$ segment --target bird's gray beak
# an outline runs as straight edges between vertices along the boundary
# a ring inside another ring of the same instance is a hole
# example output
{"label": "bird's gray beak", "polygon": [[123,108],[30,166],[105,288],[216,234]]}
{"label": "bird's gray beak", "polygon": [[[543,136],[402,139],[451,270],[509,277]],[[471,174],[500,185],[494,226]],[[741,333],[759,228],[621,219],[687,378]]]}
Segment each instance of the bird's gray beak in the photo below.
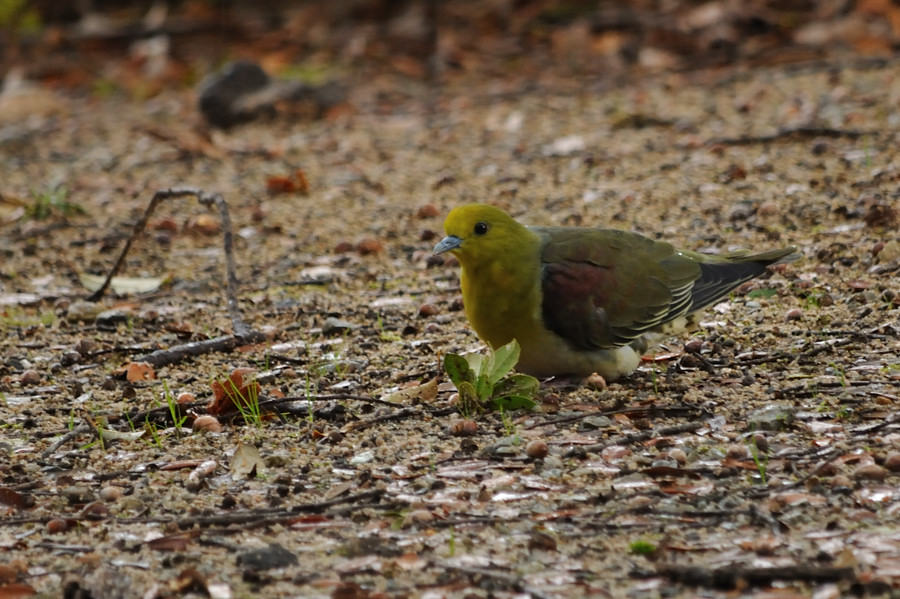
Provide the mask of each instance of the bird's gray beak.
{"label": "bird's gray beak", "polygon": [[461,238],[452,235],[444,238],[437,244],[434,246],[433,250],[434,254],[439,254],[458,248],[462,245],[463,241]]}

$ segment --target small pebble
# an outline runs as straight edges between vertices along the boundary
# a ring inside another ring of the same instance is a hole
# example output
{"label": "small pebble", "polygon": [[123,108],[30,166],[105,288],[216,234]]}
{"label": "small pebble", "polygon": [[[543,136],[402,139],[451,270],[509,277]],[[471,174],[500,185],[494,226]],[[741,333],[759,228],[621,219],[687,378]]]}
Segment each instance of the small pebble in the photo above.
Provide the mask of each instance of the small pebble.
{"label": "small pebble", "polygon": [[417,213],[417,217],[421,219],[437,217],[439,214],[439,210],[435,204],[429,203],[423,205],[418,208]]}
{"label": "small pebble", "polygon": [[20,381],[22,385],[35,385],[41,382],[41,378],[40,373],[35,370],[28,369],[22,372],[20,376]]}
{"label": "small pebble", "polygon": [[727,457],[732,459],[739,460],[746,460],[749,456],[749,451],[746,445],[740,444],[734,444],[729,446],[727,450]]}
{"label": "small pebble", "polygon": [[322,334],[326,336],[334,336],[342,334],[346,331],[356,328],[356,326],[349,322],[335,317],[330,317],[323,323],[322,330]]}
{"label": "small pebble", "polygon": [[96,498],[92,490],[86,486],[74,485],[60,490],[60,494],[70,502],[68,503],[77,504],[88,503],[95,500]]}
{"label": "small pebble", "polygon": [[832,486],[837,487],[852,488],[853,484],[849,477],[843,474],[837,474],[831,478],[831,482]]}
{"label": "small pebble", "polygon": [[372,238],[365,238],[356,245],[356,250],[362,255],[369,255],[379,253],[383,248],[382,243],[376,239]]}
{"label": "small pebble", "polygon": [[530,442],[526,446],[526,455],[532,459],[542,459],[548,455],[549,451],[548,445],[543,441],[535,440]]}
{"label": "small pebble", "polygon": [[109,502],[113,502],[119,499],[123,495],[123,491],[120,487],[109,485],[111,486],[106,486],[101,489],[99,495],[102,500]]}
{"label": "small pebble", "polygon": [[81,512],[81,517],[93,519],[99,519],[105,517],[109,514],[109,508],[103,503],[99,501],[93,501],[84,506]]}
{"label": "small pebble", "polygon": [[607,384],[605,380],[602,376],[597,373],[593,373],[584,380],[585,385],[593,387],[599,390],[607,390]]}
{"label": "small pebble", "polygon": [[218,433],[222,431],[222,426],[218,419],[209,415],[201,415],[196,418],[192,426],[192,430],[197,433]]}
{"label": "small pebble", "polygon": [[672,459],[680,465],[686,464],[687,460],[687,455],[682,449],[678,448],[674,448],[668,451],[668,457]]}
{"label": "small pebble", "polygon": [[477,434],[477,422],[471,419],[460,419],[453,422],[450,426],[450,434],[454,436],[472,436]]}
{"label": "small pebble", "polygon": [[761,434],[754,434],[752,440],[756,447],[757,451],[762,452],[767,452],[769,448],[769,444],[768,440],[766,436]]}
{"label": "small pebble", "polygon": [[434,514],[427,510],[421,509],[413,510],[407,513],[403,521],[403,526],[410,526],[412,525],[430,522],[434,520]]}
{"label": "small pebble", "polygon": [[72,350],[68,350],[63,353],[60,359],[60,363],[64,366],[70,366],[78,363],[81,359],[81,355],[76,351]]}
{"label": "small pebble", "polygon": [[422,317],[429,317],[437,315],[441,311],[435,304],[429,303],[425,303],[420,306],[419,311],[419,315]]}
{"label": "small pebble", "polygon": [[768,216],[772,216],[778,213],[778,204],[771,201],[767,201],[760,204],[757,208],[757,214],[764,217]]}
{"label": "small pebble", "polygon": [[699,353],[701,351],[703,343],[701,339],[691,339],[684,343],[684,350],[686,353],[693,354]]}
{"label": "small pebble", "polygon": [[62,519],[51,519],[46,524],[48,532],[54,534],[67,532],[68,528],[68,524],[66,520]]}
{"label": "small pebble", "polygon": [[89,302],[81,300],[76,300],[70,304],[66,313],[66,318],[69,322],[88,321],[94,321],[95,317],[105,308],[102,305],[95,302]]}
{"label": "small pebble", "polygon": [[631,450],[626,447],[618,445],[614,445],[604,448],[601,452],[601,457],[608,462],[614,462],[622,460],[627,456],[631,455]]}
{"label": "small pebble", "polygon": [[797,321],[802,319],[803,315],[803,311],[799,308],[792,308],[787,310],[785,314],[785,319],[790,322],[791,321]]}
{"label": "small pebble", "polygon": [[880,481],[885,479],[888,473],[887,469],[876,464],[864,464],[857,467],[853,472],[853,477],[858,480]]}
{"label": "small pebble", "polygon": [[887,454],[884,465],[889,471],[896,472],[900,471],[900,452],[892,451]]}

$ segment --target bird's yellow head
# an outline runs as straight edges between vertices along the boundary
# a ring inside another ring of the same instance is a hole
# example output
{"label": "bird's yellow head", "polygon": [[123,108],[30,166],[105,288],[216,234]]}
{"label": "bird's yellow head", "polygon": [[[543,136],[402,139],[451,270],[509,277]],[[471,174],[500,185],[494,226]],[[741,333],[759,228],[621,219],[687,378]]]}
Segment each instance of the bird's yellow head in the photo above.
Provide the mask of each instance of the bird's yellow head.
{"label": "bird's yellow head", "polygon": [[470,204],[455,208],[448,215],[444,223],[445,236],[433,249],[436,254],[449,252],[456,256],[464,266],[487,262],[506,255],[530,240],[531,236],[527,228],[517,222],[499,208],[483,204]]}

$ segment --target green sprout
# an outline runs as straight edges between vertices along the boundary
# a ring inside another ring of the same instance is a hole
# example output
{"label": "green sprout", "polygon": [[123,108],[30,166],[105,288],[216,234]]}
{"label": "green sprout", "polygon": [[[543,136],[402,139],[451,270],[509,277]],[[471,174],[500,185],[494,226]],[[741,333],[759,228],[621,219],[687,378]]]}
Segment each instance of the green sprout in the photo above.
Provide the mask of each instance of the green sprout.
{"label": "green sprout", "polygon": [[461,412],[465,415],[472,413],[482,413],[487,410],[499,410],[532,409],[537,405],[533,399],[539,387],[539,381],[533,377],[523,374],[509,374],[519,359],[520,349],[518,342],[514,340],[486,355],[478,354],[468,354],[464,356],[451,353],[446,354],[443,361],[444,369],[458,391]]}
{"label": "green sprout", "polygon": [[29,217],[35,220],[46,220],[55,213],[59,213],[63,216],[70,216],[76,214],[84,214],[85,210],[80,206],[68,200],[69,190],[64,186],[59,186],[47,191],[38,193],[31,191],[34,198],[34,203],[27,207],[26,212]]}
{"label": "green sprout", "polygon": [[755,464],[760,475],[761,483],[764,487],[767,483],[767,478],[766,474],[768,457],[764,455],[761,456],[757,446],[755,437],[752,437],[748,440],[751,456]]}
{"label": "green sprout", "polygon": [[182,415],[180,407],[176,399],[170,391],[166,381],[163,381],[164,395],[169,412],[172,419],[176,437],[180,438],[182,426],[187,419],[187,415]]}

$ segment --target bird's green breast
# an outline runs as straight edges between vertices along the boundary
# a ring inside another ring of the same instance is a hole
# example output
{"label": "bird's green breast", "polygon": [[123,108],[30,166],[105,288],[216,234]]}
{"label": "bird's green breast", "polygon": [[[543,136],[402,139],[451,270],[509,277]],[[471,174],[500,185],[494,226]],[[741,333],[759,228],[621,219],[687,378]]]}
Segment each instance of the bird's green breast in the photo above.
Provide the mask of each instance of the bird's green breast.
{"label": "bird's green breast", "polygon": [[531,336],[535,335],[541,327],[540,317],[541,297],[540,274],[540,241],[536,237],[514,247],[509,247],[497,252],[488,260],[479,260],[470,264],[463,263],[461,285],[467,318],[478,335],[494,348],[502,346],[515,338],[522,344],[526,344]]}

